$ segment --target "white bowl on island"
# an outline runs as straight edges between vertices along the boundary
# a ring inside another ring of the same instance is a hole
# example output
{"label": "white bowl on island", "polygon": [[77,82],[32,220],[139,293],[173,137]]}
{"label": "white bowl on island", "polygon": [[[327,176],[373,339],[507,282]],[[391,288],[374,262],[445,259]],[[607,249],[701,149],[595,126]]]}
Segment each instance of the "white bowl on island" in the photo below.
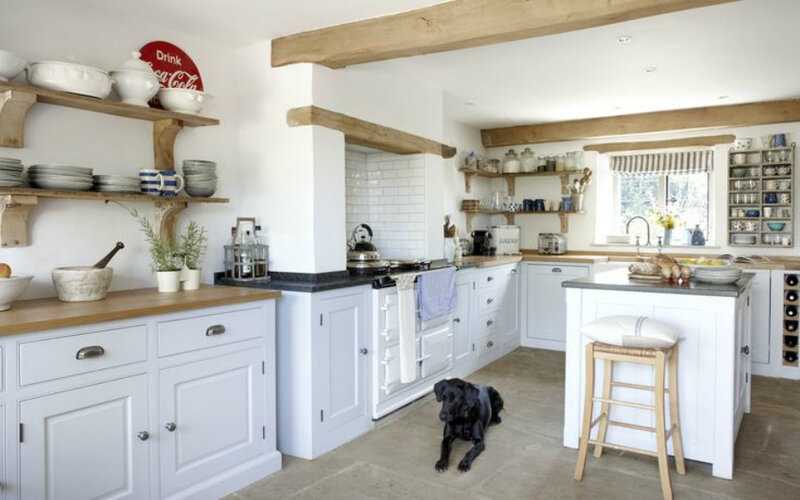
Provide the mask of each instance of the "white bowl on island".
{"label": "white bowl on island", "polygon": [[7,278],[0,278],[0,311],[4,311],[11,308],[11,304],[19,298],[25,291],[33,277],[33,275],[13,275]]}

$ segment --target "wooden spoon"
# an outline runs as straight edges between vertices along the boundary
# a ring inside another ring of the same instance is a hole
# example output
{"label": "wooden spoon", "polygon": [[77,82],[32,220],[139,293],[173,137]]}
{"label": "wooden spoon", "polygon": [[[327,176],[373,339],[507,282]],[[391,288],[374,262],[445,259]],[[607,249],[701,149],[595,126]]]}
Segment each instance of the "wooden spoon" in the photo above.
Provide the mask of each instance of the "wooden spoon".
{"label": "wooden spoon", "polygon": [[99,268],[101,269],[106,267],[106,266],[118,251],[124,248],[124,244],[118,241],[113,249],[104,257],[93,266],[95,268]]}

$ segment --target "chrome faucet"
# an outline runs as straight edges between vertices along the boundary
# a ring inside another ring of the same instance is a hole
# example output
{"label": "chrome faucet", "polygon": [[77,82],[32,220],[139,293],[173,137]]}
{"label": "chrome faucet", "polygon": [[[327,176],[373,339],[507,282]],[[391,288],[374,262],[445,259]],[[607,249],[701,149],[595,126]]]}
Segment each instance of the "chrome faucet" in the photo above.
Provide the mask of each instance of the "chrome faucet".
{"label": "chrome faucet", "polygon": [[[650,235],[650,227],[648,221],[642,216],[633,216],[626,224],[626,234],[629,234],[629,227],[633,221],[637,219],[641,219],[645,223],[647,231],[647,240],[645,246],[651,246]],[[639,238],[637,236],[637,254],[638,252],[639,242]]]}

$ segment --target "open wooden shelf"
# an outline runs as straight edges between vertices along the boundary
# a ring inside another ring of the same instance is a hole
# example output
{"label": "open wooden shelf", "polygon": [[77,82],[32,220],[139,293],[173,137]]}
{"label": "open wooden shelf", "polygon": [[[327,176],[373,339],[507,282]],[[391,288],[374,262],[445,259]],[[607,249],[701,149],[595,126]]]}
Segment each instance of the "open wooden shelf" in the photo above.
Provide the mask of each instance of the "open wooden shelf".
{"label": "open wooden shelf", "polygon": [[583,214],[586,212],[544,211],[537,212],[533,211],[529,212],[521,211],[514,212],[508,211],[475,210],[465,211],[461,210],[466,214],[467,224],[467,231],[472,232],[472,224],[473,220],[476,215],[504,215],[508,224],[512,226],[515,222],[515,215],[559,215],[561,226],[561,232],[568,232],[568,219],[570,215]]}
{"label": "open wooden shelf", "polygon": [[515,179],[518,177],[561,177],[561,183],[562,193],[565,192],[571,176],[576,176],[583,175],[583,169],[566,171],[540,172],[499,173],[492,173],[474,169],[461,169],[460,171],[465,175],[465,189],[467,193],[471,192],[472,179],[475,177],[496,178],[501,178],[505,179],[508,187],[508,194],[512,196],[515,194]]}
{"label": "open wooden shelf", "polygon": [[0,146],[19,148],[24,147],[24,124],[29,108],[36,102],[51,104],[122,117],[153,122],[154,168],[159,169],[174,169],[174,141],[177,134],[184,126],[193,127],[218,125],[220,120],[201,116],[127,104],[41,88],[25,84],[9,82],[0,82]]}
{"label": "open wooden shelf", "polygon": [[111,202],[139,202],[154,203],[157,208],[157,223],[159,234],[169,237],[174,235],[174,228],[177,217],[190,203],[226,203],[230,200],[226,198],[207,198],[180,196],[172,197],[160,197],[129,193],[106,193],[90,191],[57,190],[30,188],[0,188],[0,247],[16,247],[28,245],[28,219],[31,211],[38,203],[38,198],[62,199]]}

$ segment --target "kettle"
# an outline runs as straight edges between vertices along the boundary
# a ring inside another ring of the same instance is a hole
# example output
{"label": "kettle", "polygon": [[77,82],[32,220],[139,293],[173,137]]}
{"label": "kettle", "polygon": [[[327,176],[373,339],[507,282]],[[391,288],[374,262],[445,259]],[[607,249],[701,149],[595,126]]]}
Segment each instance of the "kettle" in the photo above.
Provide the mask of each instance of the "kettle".
{"label": "kettle", "polygon": [[351,238],[352,241],[348,243],[348,260],[357,261],[374,261],[379,260],[379,253],[377,248],[371,241],[373,234],[372,228],[366,224],[360,224],[354,228]]}

